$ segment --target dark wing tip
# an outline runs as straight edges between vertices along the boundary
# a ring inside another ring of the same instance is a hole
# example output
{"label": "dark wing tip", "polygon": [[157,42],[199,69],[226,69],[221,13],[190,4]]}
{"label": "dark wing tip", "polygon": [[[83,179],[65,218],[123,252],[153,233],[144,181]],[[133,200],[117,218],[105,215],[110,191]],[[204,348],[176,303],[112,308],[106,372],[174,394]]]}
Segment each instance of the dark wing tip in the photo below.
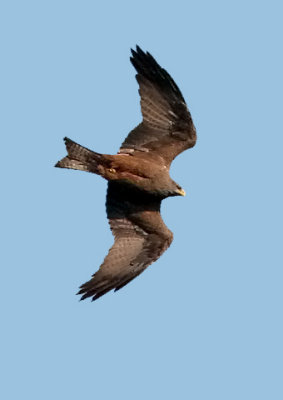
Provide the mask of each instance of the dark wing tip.
{"label": "dark wing tip", "polygon": [[162,69],[151,55],[149,52],[144,52],[137,44],[136,46],[136,50],[132,49],[131,50],[132,57],[130,57],[130,59],[133,65],[139,74],[143,75],[147,70],[148,74],[150,70],[155,71],[155,74],[158,70],[162,71]]}
{"label": "dark wing tip", "polygon": [[[91,297],[94,295],[90,293],[92,292],[91,291],[87,289],[80,289],[76,294],[76,295],[80,295],[82,297],[79,300],[81,301],[89,297]],[[84,285],[80,286],[83,287],[83,286]]]}
{"label": "dark wing tip", "polygon": [[177,100],[185,102],[181,92],[176,84],[167,71],[160,66],[155,59],[149,52],[145,52],[136,44],[136,50],[131,49],[131,55],[130,60],[132,64],[136,70],[138,74],[142,76],[152,83],[158,86],[161,90],[169,95],[173,96]]}
{"label": "dark wing tip", "polygon": [[94,301],[105,294],[111,290],[115,288],[115,284],[114,287],[111,281],[109,281],[97,278],[100,275],[96,273],[96,274],[93,275],[92,279],[83,284],[79,287],[79,291],[75,294],[81,296],[80,301],[84,300],[88,298],[93,298],[90,300]]}
{"label": "dark wing tip", "polygon": [[141,48],[137,45],[136,46],[136,50],[132,49],[131,48],[131,52],[133,56],[134,58],[136,54],[143,54],[143,55],[145,54]]}

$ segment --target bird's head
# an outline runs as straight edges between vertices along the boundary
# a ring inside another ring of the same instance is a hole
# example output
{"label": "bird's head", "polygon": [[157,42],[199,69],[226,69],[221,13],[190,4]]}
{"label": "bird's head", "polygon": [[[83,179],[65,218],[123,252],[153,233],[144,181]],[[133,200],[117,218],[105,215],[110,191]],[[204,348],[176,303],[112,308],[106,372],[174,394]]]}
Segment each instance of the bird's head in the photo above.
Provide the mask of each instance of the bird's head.
{"label": "bird's head", "polygon": [[168,197],[179,196],[185,196],[186,194],[183,188],[178,184],[172,180],[170,178],[170,181],[165,185],[164,185],[160,191],[164,196],[164,198]]}
{"label": "bird's head", "polygon": [[172,181],[172,190],[170,196],[185,196],[186,194],[186,193],[182,187],[178,184],[176,182]]}
{"label": "bird's head", "polygon": [[180,187],[178,184],[177,187],[175,191],[176,195],[178,195],[185,196],[186,194],[185,190]]}

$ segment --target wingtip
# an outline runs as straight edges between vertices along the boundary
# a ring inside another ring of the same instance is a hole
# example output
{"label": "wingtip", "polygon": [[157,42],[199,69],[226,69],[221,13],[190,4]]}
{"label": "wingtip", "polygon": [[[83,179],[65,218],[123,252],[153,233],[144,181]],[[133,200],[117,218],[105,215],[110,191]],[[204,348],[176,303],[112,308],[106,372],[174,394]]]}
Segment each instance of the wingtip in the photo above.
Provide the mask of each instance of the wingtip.
{"label": "wingtip", "polygon": [[136,49],[137,53],[142,53],[143,54],[144,53],[140,46],[138,45],[136,45]]}
{"label": "wingtip", "polygon": [[135,50],[131,48],[131,52],[132,51],[136,52],[141,50],[140,46],[137,44],[135,46]]}
{"label": "wingtip", "polygon": [[134,49],[131,48],[131,53],[133,57],[134,58],[138,57],[142,57],[150,53],[146,52],[144,52],[139,45],[136,44],[136,48]]}

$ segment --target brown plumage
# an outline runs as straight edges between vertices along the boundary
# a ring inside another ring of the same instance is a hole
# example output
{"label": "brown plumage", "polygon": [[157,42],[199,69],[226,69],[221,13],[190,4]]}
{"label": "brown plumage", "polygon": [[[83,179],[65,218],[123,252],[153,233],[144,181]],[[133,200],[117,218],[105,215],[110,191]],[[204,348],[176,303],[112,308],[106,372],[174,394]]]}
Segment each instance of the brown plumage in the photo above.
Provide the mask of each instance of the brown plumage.
{"label": "brown plumage", "polygon": [[169,173],[170,164],[179,153],[195,145],[196,139],[196,132],[192,119],[180,90],[167,72],[159,66],[155,60],[149,53],[145,53],[137,46],[136,51],[132,50],[131,61],[137,72],[136,78],[138,82],[143,120],[135,129],[131,131],[123,143],[117,155],[100,154],[87,149],[67,138],[64,138],[68,155],[56,164],[56,167],[80,170],[95,173],[108,180],[108,186],[106,204],[107,215],[115,241],[100,268],[89,281],[82,285],[78,294],[82,295],[81,300],[91,296],[93,301],[112,289],[118,290],[124,286],[141,273],[152,263],[157,260],[170,245],[174,235],[165,225],[160,214],[161,201],[167,197],[185,194],[182,188],[171,179]]}

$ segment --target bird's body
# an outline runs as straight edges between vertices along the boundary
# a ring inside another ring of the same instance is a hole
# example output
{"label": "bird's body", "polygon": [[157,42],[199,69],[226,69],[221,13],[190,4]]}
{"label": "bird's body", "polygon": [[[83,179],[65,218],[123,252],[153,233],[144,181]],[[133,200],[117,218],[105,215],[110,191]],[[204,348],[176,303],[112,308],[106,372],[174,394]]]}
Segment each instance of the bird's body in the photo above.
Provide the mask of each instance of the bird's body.
{"label": "bird's body", "polygon": [[96,299],[112,289],[118,290],[140,274],[145,268],[158,259],[169,246],[173,239],[173,234],[165,225],[160,214],[161,201],[170,196],[184,195],[183,189],[170,178],[169,171],[171,162],[181,152],[193,146],[196,140],[196,132],[191,117],[181,93],[169,74],[161,68],[149,53],[144,53],[138,46],[136,51],[132,51],[133,56],[131,60],[138,73],[136,77],[140,87],[141,103],[143,122],[131,131],[116,155],[100,154],[83,147],[69,139],[65,138],[68,155],[56,164],[57,167],[75,169],[95,173],[109,181],[106,202],[106,210],[110,225],[115,241],[99,270],[94,274],[92,279],[81,286],[82,299],[89,297]]}

